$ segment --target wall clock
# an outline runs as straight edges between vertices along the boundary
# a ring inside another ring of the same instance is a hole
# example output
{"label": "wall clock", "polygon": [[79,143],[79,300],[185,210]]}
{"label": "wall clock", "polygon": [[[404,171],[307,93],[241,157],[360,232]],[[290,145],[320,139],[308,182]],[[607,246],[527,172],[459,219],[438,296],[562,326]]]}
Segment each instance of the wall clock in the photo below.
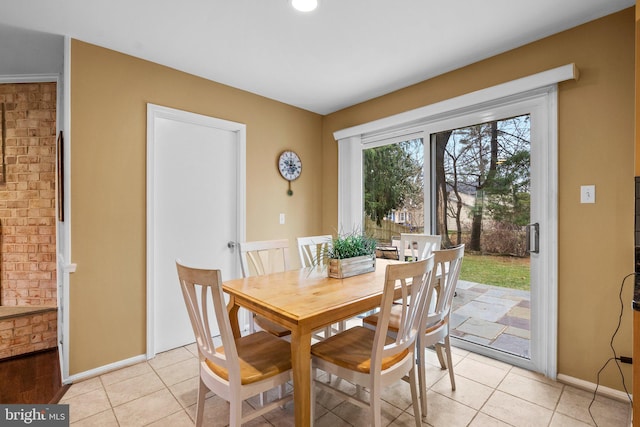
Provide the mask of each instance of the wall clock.
{"label": "wall clock", "polygon": [[301,161],[298,155],[294,152],[290,150],[286,150],[280,154],[278,161],[278,168],[280,173],[284,179],[288,181],[289,187],[287,193],[290,197],[293,193],[291,189],[291,181],[295,180],[299,177],[301,173],[302,165]]}

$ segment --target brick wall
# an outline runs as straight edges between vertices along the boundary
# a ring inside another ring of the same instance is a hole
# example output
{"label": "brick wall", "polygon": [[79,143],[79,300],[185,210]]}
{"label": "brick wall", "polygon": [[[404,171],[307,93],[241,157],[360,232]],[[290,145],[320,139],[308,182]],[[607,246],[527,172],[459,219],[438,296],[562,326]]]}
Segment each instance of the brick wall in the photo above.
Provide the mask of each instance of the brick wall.
{"label": "brick wall", "polygon": [[0,305],[11,306],[56,306],[56,214],[55,210],[56,182],[56,83],[22,83],[18,84],[0,84],[0,104],[4,104],[5,128],[4,152],[1,159],[5,167],[0,166],[0,230],[1,234],[0,257]]}
{"label": "brick wall", "polygon": [[4,319],[0,319],[0,359],[23,354],[29,353],[40,350],[52,348],[57,346],[57,312],[55,308],[48,311]]}

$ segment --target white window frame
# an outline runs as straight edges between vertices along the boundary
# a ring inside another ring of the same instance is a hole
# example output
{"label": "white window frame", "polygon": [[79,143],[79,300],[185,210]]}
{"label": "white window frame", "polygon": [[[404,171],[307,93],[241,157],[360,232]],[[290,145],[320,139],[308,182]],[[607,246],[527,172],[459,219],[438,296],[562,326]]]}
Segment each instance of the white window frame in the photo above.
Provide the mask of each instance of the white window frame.
{"label": "white window frame", "polygon": [[[541,138],[547,142],[540,147],[540,169],[544,164],[544,170],[532,170],[532,174],[539,176],[540,188],[531,189],[546,195],[537,213],[541,219],[532,218],[532,222],[543,222],[540,253],[542,257],[538,280],[544,282],[547,286],[539,286],[538,294],[532,294],[532,299],[545,302],[538,313],[532,313],[532,337],[541,343],[532,355],[530,364],[525,359],[505,357],[508,362],[540,372],[551,378],[556,378],[557,372],[557,83],[578,78],[578,71],[573,63],[560,67],[385,118],[335,132],[334,137],[338,142],[339,159],[338,170],[338,225],[340,232],[363,230],[363,204],[362,153],[364,149],[410,138],[422,137],[425,144],[425,169],[430,165],[430,135],[439,131],[463,126],[458,124],[473,116],[476,121],[467,125],[499,119],[504,109],[523,103],[546,117],[545,125],[536,129],[532,122],[532,133],[545,133]],[[425,172],[425,229],[432,224],[431,193],[431,175]]]}

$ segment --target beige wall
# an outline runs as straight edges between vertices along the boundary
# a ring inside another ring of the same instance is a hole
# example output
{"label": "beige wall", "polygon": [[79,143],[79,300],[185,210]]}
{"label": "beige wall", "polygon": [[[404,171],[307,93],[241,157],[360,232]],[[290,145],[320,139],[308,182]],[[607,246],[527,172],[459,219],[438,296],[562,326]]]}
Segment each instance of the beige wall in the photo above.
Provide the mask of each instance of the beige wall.
{"label": "beige wall", "polygon": [[[70,374],[78,373],[145,353],[145,102],[151,102],[247,124],[247,238],[254,239],[288,237],[292,246],[297,235],[334,232],[337,226],[337,145],[332,136],[334,131],[573,62],[582,71],[579,81],[559,84],[559,373],[595,383],[597,371],[612,354],[608,345],[620,312],[618,297],[621,278],[633,271],[634,81],[634,11],[630,9],[605,18],[339,112],[324,117],[78,41],[72,42],[72,93],[71,165],[72,259],[79,267],[71,276]],[[276,155],[287,147],[298,151],[304,163],[302,177],[293,184],[294,197],[286,196],[286,182],[280,178],[275,167]],[[631,285],[627,283],[623,296],[625,315],[614,345],[619,355],[631,354]],[[596,184],[597,204],[579,204],[579,185]],[[601,385],[621,389],[619,373],[611,366],[601,376]],[[277,225],[279,212],[287,213],[287,226]],[[625,365],[623,369],[630,385],[630,369]]]}
{"label": "beige wall", "polygon": [[[337,145],[332,136],[334,131],[349,127],[574,62],[580,70],[580,79],[559,84],[559,280],[558,373],[595,383],[597,372],[612,354],[609,345],[620,312],[619,291],[622,278],[633,271],[634,155],[634,8],[621,12],[398,91],[327,116],[323,124],[324,179],[326,183],[323,199],[323,229],[333,230],[337,222]],[[624,288],[623,299],[625,310],[622,327],[614,342],[618,355],[631,355],[631,301],[632,279],[628,279]],[[584,184],[596,184],[597,203],[592,205],[579,204],[579,187]],[[601,385],[621,389],[621,378],[614,364],[602,373]],[[631,383],[630,365],[623,365],[627,383]]]}
{"label": "beige wall", "polygon": [[[320,145],[322,116],[115,52],[73,40],[71,51],[71,228],[71,261],[77,264],[77,271],[70,276],[70,375],[82,372],[146,353],[146,304],[145,300],[146,238],[145,231],[146,209],[146,103],[152,103],[247,124],[247,240],[289,238],[292,246],[296,236],[320,232],[321,225],[322,153]],[[296,150],[304,163],[301,177],[293,183],[294,196],[286,196],[287,185],[276,169],[276,157],[284,149]],[[278,225],[280,212],[286,213],[287,225]]]}

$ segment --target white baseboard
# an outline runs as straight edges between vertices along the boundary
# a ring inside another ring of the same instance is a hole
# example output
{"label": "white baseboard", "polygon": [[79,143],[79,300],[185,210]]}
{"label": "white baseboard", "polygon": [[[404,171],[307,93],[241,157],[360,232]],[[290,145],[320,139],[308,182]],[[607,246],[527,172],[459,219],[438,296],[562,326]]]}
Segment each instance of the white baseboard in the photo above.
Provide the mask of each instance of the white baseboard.
{"label": "white baseboard", "polygon": [[130,366],[147,360],[146,355],[140,355],[127,359],[123,360],[87,371],[72,375],[66,378],[63,378],[63,384],[71,384],[75,382],[87,379]]}
{"label": "white baseboard", "polygon": [[[557,380],[565,384],[570,385],[583,390],[591,392],[594,392],[597,384],[562,374],[557,374]],[[613,399],[624,402],[629,402],[629,398],[633,395],[628,396],[625,392],[600,385],[597,388],[598,394]]]}

